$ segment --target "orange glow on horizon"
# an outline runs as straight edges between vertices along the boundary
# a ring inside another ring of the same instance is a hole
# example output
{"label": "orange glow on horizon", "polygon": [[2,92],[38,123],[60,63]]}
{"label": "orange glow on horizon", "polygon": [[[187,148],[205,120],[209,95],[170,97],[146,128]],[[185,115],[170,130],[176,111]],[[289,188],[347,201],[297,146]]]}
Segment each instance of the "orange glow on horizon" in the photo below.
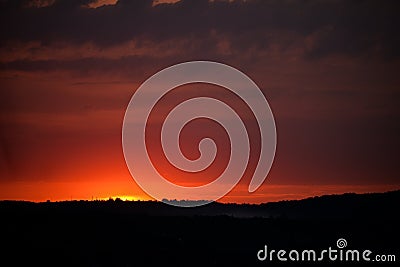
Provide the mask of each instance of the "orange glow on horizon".
{"label": "orange glow on horizon", "polygon": [[[115,200],[118,198],[124,201],[143,201],[154,200],[145,193],[135,184],[131,178],[127,178],[112,182],[108,181],[91,181],[69,182],[12,182],[0,184],[0,200],[20,200],[36,202],[55,201],[88,200],[107,200],[111,199]],[[289,185],[265,184],[257,191],[251,194],[247,192],[247,185],[240,183],[236,188],[227,195],[216,202],[226,203],[254,203],[254,204],[287,200],[297,200],[316,196],[349,193],[361,193],[386,192],[400,189],[400,185],[293,185]]]}

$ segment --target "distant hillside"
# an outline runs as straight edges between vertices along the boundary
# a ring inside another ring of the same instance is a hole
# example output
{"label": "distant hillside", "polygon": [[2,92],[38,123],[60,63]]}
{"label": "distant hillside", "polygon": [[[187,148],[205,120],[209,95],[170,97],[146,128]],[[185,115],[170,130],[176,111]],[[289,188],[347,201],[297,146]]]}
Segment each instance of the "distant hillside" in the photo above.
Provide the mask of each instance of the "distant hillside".
{"label": "distant hillside", "polygon": [[[156,201],[136,202],[125,202],[120,200],[104,201],[76,201],[36,203],[19,201],[0,201],[0,210],[1,262],[7,262],[6,266],[166,266],[295,266],[292,261],[288,265],[262,262],[257,259],[257,252],[266,246],[275,249],[325,249],[331,246],[335,248],[338,238],[344,238],[352,249],[368,249],[376,254],[395,255],[398,260],[400,234],[399,225],[398,205],[400,198],[400,191],[375,194],[351,194],[324,196],[295,201],[286,201],[256,205],[245,205],[215,203],[195,208],[178,208]],[[339,266],[341,262],[326,262],[330,266]],[[394,266],[391,262],[375,266]],[[352,261],[351,266],[359,266]]]}
{"label": "distant hillside", "polygon": [[396,207],[400,201],[400,190],[383,193],[372,193],[362,194],[348,193],[340,195],[327,195],[318,197],[314,197],[301,200],[283,201],[272,203],[261,204],[260,208],[272,216],[286,216],[290,218],[368,218],[400,218]]}
{"label": "distant hillside", "polygon": [[155,216],[217,216],[250,217],[277,218],[310,219],[314,218],[323,219],[328,219],[335,218],[339,219],[350,218],[381,218],[398,219],[399,217],[396,207],[400,201],[400,190],[383,193],[374,193],[362,194],[348,193],[340,195],[328,195],[298,200],[284,201],[259,204],[232,204],[212,203],[204,206],[192,208],[184,208],[171,206],[161,202],[151,201],[122,201],[118,200],[100,201],[74,201],[37,203],[21,201],[0,201],[0,213],[26,212],[30,213],[51,211],[55,213],[59,212],[76,213],[94,213],[99,212],[138,215]]}

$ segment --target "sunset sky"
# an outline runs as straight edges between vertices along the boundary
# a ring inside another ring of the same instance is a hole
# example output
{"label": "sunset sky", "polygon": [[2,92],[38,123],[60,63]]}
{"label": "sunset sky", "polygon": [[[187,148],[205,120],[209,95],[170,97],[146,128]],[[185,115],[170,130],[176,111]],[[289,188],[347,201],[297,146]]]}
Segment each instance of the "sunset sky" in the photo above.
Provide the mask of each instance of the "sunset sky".
{"label": "sunset sky", "polygon": [[[36,201],[104,198],[122,196],[131,199],[150,199],[132,179],[123,156],[121,140],[122,126],[125,110],[136,89],[154,73],[178,63],[195,60],[217,61],[234,67],[247,74],[261,89],[268,101],[275,117],[278,143],[275,160],[268,178],[256,192],[249,194],[247,190],[256,159],[252,158],[241,183],[221,201],[257,203],[287,199],[297,199],[317,195],[350,192],[381,192],[400,188],[399,166],[400,136],[400,34],[399,1],[341,1],[337,0],[281,1],[211,1],[91,0],[0,0],[0,198]],[[198,175],[189,182],[186,176],[165,167],[164,171],[178,184],[203,184],[209,182],[222,171],[229,154],[224,132],[211,122],[200,120],[182,136],[182,149],[188,156],[196,157],[197,147],[193,145],[203,137],[212,136],[217,140],[219,151],[213,169]],[[250,135],[257,133],[245,108],[240,108],[240,103],[216,86],[195,84],[180,87],[164,99],[149,126],[158,129],[157,123],[168,108],[181,100],[199,95],[219,97],[239,109],[252,130]],[[163,166],[163,156],[156,139],[150,146],[153,159]],[[254,147],[260,144],[252,140]]]}

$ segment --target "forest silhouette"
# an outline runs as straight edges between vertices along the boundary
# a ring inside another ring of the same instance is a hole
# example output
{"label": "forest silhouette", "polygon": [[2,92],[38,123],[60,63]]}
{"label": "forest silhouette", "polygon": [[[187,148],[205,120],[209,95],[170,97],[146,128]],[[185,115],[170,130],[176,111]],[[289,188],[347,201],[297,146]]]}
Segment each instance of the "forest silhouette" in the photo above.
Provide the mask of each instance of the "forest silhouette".
{"label": "forest silhouette", "polygon": [[224,266],[228,265],[241,266],[266,265],[256,259],[256,252],[266,244],[279,249],[302,248],[320,248],[335,245],[337,238],[344,238],[349,242],[349,247],[369,249],[378,252],[395,254],[399,252],[399,233],[400,217],[396,207],[400,201],[400,190],[384,193],[330,195],[295,201],[285,201],[261,204],[230,204],[214,203],[194,208],[181,208],[154,201],[123,201],[119,199],[104,201],[74,201],[37,203],[22,201],[0,201],[1,220],[0,224],[2,249],[1,248],[2,261],[12,263],[6,266],[151,266]]}

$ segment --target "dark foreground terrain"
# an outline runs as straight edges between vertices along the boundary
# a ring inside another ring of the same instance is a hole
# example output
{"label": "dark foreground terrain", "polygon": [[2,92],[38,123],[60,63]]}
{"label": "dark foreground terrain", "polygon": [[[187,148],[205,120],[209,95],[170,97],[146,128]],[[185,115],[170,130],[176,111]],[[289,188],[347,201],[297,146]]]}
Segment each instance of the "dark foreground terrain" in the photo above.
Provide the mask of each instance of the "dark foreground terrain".
{"label": "dark foreground terrain", "polygon": [[[280,266],[284,264],[275,258],[271,263],[268,259],[262,262],[257,259],[257,252],[266,245],[271,249],[299,250],[308,249],[319,251],[330,247],[337,249],[336,241],[341,237],[347,240],[347,249],[372,250],[371,257],[378,254],[395,255],[397,262],[332,262],[327,259],[319,263],[307,261],[299,264],[317,266],[321,264],[332,266],[345,263],[349,267],[361,263],[371,266],[397,266],[400,261],[399,227],[400,223],[399,209],[400,191],[379,194],[327,196],[297,201],[288,201],[258,205],[212,204],[197,208],[177,208],[158,202],[88,201],[80,201],[45,203],[6,201],[0,202],[0,266],[229,266]],[[286,262],[292,266],[295,262]]]}

